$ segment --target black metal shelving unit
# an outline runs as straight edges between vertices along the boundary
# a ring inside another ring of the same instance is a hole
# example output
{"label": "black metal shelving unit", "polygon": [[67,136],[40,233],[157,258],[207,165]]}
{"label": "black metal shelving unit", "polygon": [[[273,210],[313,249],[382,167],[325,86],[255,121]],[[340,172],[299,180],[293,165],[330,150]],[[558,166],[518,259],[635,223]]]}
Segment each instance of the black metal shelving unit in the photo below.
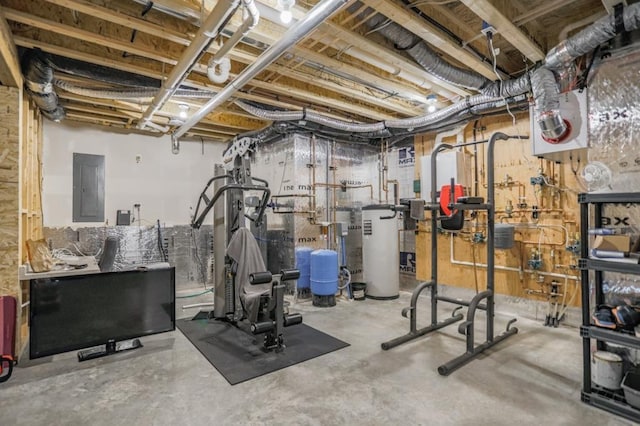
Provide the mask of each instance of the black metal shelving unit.
{"label": "black metal shelving unit", "polygon": [[[599,260],[589,258],[589,235],[588,231],[590,227],[600,228],[602,222],[604,206],[608,204],[621,204],[640,203],[640,193],[625,193],[589,194],[585,193],[578,196],[578,200],[580,204],[581,258],[579,264],[581,269],[582,297],[582,324],[580,332],[583,339],[583,386],[581,394],[582,401],[589,404],[640,423],[640,410],[627,404],[622,394],[609,391],[591,383],[591,339],[595,339],[598,350],[604,349],[606,343],[613,343],[640,350],[640,338],[633,335],[611,330],[596,327],[591,324],[590,282],[590,271],[594,272],[595,305],[604,304],[603,279],[603,272],[614,272],[627,274],[640,275],[640,265],[636,264]],[[593,207],[593,221],[590,226],[590,212]]]}

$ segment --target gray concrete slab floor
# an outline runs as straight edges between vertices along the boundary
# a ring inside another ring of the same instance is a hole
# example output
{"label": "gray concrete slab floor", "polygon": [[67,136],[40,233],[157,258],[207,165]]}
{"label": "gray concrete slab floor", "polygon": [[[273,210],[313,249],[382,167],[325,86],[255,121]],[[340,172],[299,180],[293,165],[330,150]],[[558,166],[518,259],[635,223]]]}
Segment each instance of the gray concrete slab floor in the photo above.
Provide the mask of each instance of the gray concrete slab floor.
{"label": "gray concrete slab floor", "polygon": [[[408,332],[408,320],[400,316],[401,308],[408,305],[409,293],[403,293],[398,301],[340,301],[334,308],[317,308],[306,302],[296,304],[292,310],[303,312],[305,323],[352,344],[346,348],[232,387],[178,330],[143,338],[144,348],[82,363],[77,362],[75,352],[21,363],[10,381],[0,386],[0,425],[259,425],[386,425],[401,424],[434,425],[627,425],[631,423],[580,402],[581,362],[581,342],[576,328],[549,329],[532,320],[520,319],[516,324],[521,331],[446,378],[438,375],[436,367],[464,352],[465,344],[455,325],[388,351],[381,351],[380,343]],[[502,331],[509,317],[497,315],[496,334]],[[483,338],[481,320],[476,334],[478,342]],[[425,298],[423,320],[427,318],[428,310]]]}

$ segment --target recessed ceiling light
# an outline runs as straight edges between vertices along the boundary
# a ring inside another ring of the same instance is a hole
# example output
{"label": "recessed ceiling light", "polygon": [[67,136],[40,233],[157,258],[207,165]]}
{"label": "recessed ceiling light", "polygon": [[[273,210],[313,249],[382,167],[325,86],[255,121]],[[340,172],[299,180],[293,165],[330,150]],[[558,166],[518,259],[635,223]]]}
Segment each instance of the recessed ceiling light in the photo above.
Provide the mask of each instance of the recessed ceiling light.
{"label": "recessed ceiling light", "polygon": [[179,118],[183,119],[183,120],[188,118],[188,112],[190,108],[189,105],[188,105],[184,103],[180,103],[178,104],[179,110],[180,110],[178,114]]}
{"label": "recessed ceiling light", "polygon": [[279,9],[281,10],[280,19],[283,24],[289,24],[292,20],[293,16],[292,13],[292,9],[295,4],[295,0],[278,0],[277,4]]}

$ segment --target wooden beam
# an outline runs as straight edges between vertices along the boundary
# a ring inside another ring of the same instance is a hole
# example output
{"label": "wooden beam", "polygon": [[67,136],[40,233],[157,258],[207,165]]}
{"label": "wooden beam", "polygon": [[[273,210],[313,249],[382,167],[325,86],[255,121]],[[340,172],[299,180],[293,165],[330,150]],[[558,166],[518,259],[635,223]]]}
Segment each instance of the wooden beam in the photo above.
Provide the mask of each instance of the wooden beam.
{"label": "wooden beam", "polygon": [[135,44],[128,42],[116,40],[103,35],[62,24],[54,21],[35,16],[30,14],[7,8],[2,8],[7,19],[16,22],[38,28],[58,34],[125,52],[172,65],[177,64],[177,59],[170,59],[151,50],[138,48]]}
{"label": "wooden beam", "polygon": [[[144,71],[144,75],[154,78],[162,78],[161,74],[157,72],[121,62],[113,61],[94,55],[83,53],[79,53],[73,50],[43,42],[19,36],[15,36],[16,45],[29,48],[38,48],[46,52],[84,61],[95,64],[107,66],[116,69],[136,73],[137,70]],[[288,104],[259,96],[238,92],[234,97],[253,101],[285,109],[291,108]],[[212,88],[202,83],[191,80],[186,80],[185,85],[196,89],[211,90]],[[303,108],[294,106],[293,110],[299,110]]]}
{"label": "wooden beam", "polygon": [[368,82],[378,87],[383,88],[390,92],[395,93],[400,96],[408,98],[414,101],[423,101],[429,92],[419,92],[408,88],[408,87],[396,82],[393,82],[378,75],[366,71],[358,67],[310,50],[297,47],[294,47],[291,51],[301,58],[335,71],[342,72]]}
{"label": "wooden beam", "polygon": [[362,0],[362,2],[421,38],[425,41],[461,62],[487,78],[493,80],[496,76],[491,67],[476,56],[467,51],[444,35],[440,30],[397,3],[386,0]]}
{"label": "wooden beam", "polygon": [[67,112],[70,110],[85,112],[101,116],[120,118],[128,118],[129,116],[127,112],[119,111],[111,109],[105,108],[98,108],[93,105],[89,104],[80,104],[72,102],[64,101],[60,102]]}
{"label": "wooden beam", "polygon": [[389,120],[398,118],[388,114],[381,113],[366,109],[362,106],[356,103],[335,99],[320,95],[301,89],[276,83],[266,82],[254,79],[248,83],[248,85],[266,90],[275,90],[289,96],[296,98],[302,98],[314,103],[342,110],[350,113],[380,121],[389,119]]}
{"label": "wooden beam", "polygon": [[423,113],[420,108],[406,106],[390,102],[389,99],[385,99],[386,95],[381,92],[376,96],[370,93],[365,93],[362,89],[348,86],[346,84],[337,82],[318,76],[321,72],[316,71],[316,75],[298,71],[282,65],[272,64],[270,70],[299,81],[305,82],[312,85],[320,85],[324,88],[327,88],[340,93],[349,95],[356,99],[361,99],[366,102],[375,104],[388,110],[395,111],[408,116],[415,116]]}
{"label": "wooden beam", "polygon": [[70,119],[79,118],[83,118],[91,121],[95,123],[107,123],[127,125],[127,119],[123,117],[122,119],[112,118],[107,117],[100,115],[89,113],[69,111],[66,113],[66,117]]}
{"label": "wooden beam", "polygon": [[[545,45],[541,41],[546,41],[544,36],[546,32],[544,28],[536,21],[531,21],[525,28],[533,38],[538,45],[542,47],[543,51],[547,50]],[[529,9],[528,5],[524,4],[523,0],[511,0],[509,3],[514,7],[518,15],[525,13]],[[512,23],[519,27],[523,27],[525,25],[520,25],[514,21],[514,15],[508,15],[508,17]],[[504,11],[505,9],[502,8],[502,3],[494,3],[494,6],[499,8]]]}
{"label": "wooden beam", "polygon": [[362,36],[354,31],[348,30],[330,21],[327,21],[319,27],[318,31],[311,34],[311,38],[322,42],[328,37],[338,37],[343,41],[336,44],[335,48],[342,51],[348,55],[350,50],[354,48],[359,49],[365,52],[375,52],[375,55],[381,60],[396,68],[395,74],[399,74],[402,72],[408,72],[424,80],[419,85],[437,93],[449,92],[462,96],[470,95],[469,91],[439,79],[399,54]]}
{"label": "wooden beam", "polygon": [[143,19],[116,12],[112,10],[95,4],[85,0],[43,0],[49,3],[76,11],[109,22],[115,23],[131,29],[135,29],[153,36],[179,44],[188,45],[190,42],[189,38],[177,31],[151,23]]}
{"label": "wooden beam", "polygon": [[[67,118],[71,121],[76,121],[93,124],[99,124],[114,127],[123,128],[129,130],[133,133],[140,133],[160,137],[162,134],[137,129],[129,125],[128,119],[119,120],[117,119],[97,116],[90,113],[76,112],[72,111],[67,114]],[[230,136],[227,134],[222,134],[212,130],[199,128],[196,127],[189,132],[191,134],[222,141],[229,140]]]}
{"label": "wooden beam", "polygon": [[[190,44],[190,39],[177,31],[160,26],[138,18],[131,17],[107,8],[94,5],[84,0],[45,0],[50,3],[65,7],[98,17],[106,21],[155,36],[159,38],[186,46]],[[376,74],[356,67],[350,67],[351,75],[356,76],[362,75],[364,80],[398,93],[401,96],[420,101],[424,100],[426,93],[419,93],[406,86],[391,80],[383,78]],[[282,28],[262,20],[260,25],[252,31],[251,36],[257,40],[270,45],[279,40],[284,32]],[[341,66],[341,62],[304,48],[296,47],[295,51],[308,59],[326,66],[331,69],[338,67],[344,72]],[[363,48],[376,52],[386,59],[394,58],[394,65],[405,67],[411,67],[410,62],[399,55],[391,53],[380,52],[381,46],[369,41]],[[251,64],[258,57],[234,48],[230,55],[231,58],[246,64]],[[449,87],[444,81],[441,86],[450,91],[464,96],[470,93],[453,86]],[[240,23],[235,15],[228,26],[230,30],[236,30]],[[420,73],[428,80],[427,74],[414,64],[411,69]],[[352,34],[342,33],[348,41]],[[213,54],[217,49],[212,47],[208,51]],[[358,41],[360,47],[364,42]],[[203,68],[196,71],[204,72]],[[334,27],[330,25],[330,32]],[[359,35],[360,39],[365,39]]]}
{"label": "wooden beam", "polygon": [[544,59],[545,55],[542,51],[536,44],[505,16],[487,0],[460,0],[464,4],[478,16],[491,25],[502,35],[504,39],[525,55],[528,59],[535,63]]}
{"label": "wooden beam", "polygon": [[[139,118],[140,109],[122,102],[106,99],[98,99],[85,97],[61,91],[57,95],[65,101],[63,106],[78,110],[82,110],[88,112],[101,113],[107,116]],[[236,119],[221,113],[214,116],[216,117],[209,116],[200,122],[214,127],[222,134],[234,135],[239,131],[254,130],[265,126],[266,122],[257,119],[245,120],[241,123]],[[159,124],[166,125],[176,114],[169,111],[162,110],[158,112],[158,120],[153,120]],[[108,108],[95,108],[96,105]]]}
{"label": "wooden beam", "polygon": [[[29,25],[69,37],[80,39],[92,43],[130,52],[142,57],[162,62],[163,64],[175,65],[177,60],[154,52],[148,48],[135,47],[129,43],[111,39],[107,37],[87,31],[74,28],[64,24],[31,15],[10,9],[5,9],[8,19]],[[377,109],[381,106],[375,103],[376,107],[368,108],[366,111],[361,109],[359,115],[366,117],[382,117],[384,113],[379,112]],[[291,96],[292,91],[287,91],[282,86],[274,85],[268,89],[282,95]],[[202,74],[206,74],[206,66],[198,63],[193,70]],[[329,97],[324,97],[324,104],[338,108],[339,101],[334,105]],[[77,59],[89,62],[89,57],[84,54],[74,55]],[[296,92],[300,98],[315,98],[316,95],[309,96],[302,92]],[[321,56],[325,58],[323,55],[310,53],[311,57]],[[343,106],[351,106],[352,104],[346,104],[342,103]],[[348,112],[353,114],[353,109],[349,109]],[[148,76],[148,71],[143,74]],[[352,72],[357,73],[356,69]],[[262,84],[258,81],[257,85]]]}
{"label": "wooden beam", "polygon": [[0,81],[4,86],[17,87],[22,87],[22,78],[17,51],[12,34],[2,10],[0,10]]}
{"label": "wooden beam", "polygon": [[519,26],[523,25],[542,16],[546,15],[553,12],[561,7],[565,7],[576,0],[554,0],[552,1],[548,1],[542,2],[539,6],[528,11],[516,17],[513,21],[513,23]]}

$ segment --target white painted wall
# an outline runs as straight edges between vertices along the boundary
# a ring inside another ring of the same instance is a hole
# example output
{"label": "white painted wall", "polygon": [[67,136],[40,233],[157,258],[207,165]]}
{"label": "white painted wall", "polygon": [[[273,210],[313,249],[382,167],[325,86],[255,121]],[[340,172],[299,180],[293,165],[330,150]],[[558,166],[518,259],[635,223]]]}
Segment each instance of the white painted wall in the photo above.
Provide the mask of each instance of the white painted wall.
{"label": "white painted wall", "polygon": [[[59,124],[44,119],[43,139],[43,200],[44,226],[53,227],[69,226],[78,227],[102,225],[88,222],[72,222],[73,152],[105,156],[105,219],[109,225],[116,225],[116,210],[133,210],[133,204],[140,203],[142,224],[154,224],[157,219],[168,226],[173,225],[188,224],[199,195],[208,179],[213,175],[213,164],[221,162],[225,144],[205,142],[203,147],[200,142],[182,142],[178,156],[171,153],[169,136],[156,137],[112,132],[105,128],[68,124]],[[139,153],[141,161],[137,164],[136,157]]]}

